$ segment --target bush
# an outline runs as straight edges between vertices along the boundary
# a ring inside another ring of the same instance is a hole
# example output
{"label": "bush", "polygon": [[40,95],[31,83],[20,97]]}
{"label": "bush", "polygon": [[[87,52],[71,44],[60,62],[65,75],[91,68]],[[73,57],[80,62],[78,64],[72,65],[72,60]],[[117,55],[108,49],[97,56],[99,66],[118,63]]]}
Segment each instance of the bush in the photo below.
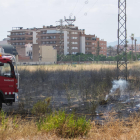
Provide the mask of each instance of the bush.
{"label": "bush", "polygon": [[46,99],[42,101],[38,101],[33,107],[32,109],[32,113],[38,115],[44,114],[48,112],[50,112],[50,108],[49,107],[51,99],[52,98],[46,98]]}
{"label": "bush", "polygon": [[0,112],[0,123],[1,129],[2,127],[4,131],[5,130],[7,126],[8,118],[6,120],[6,115],[3,110]]}
{"label": "bush", "polygon": [[82,136],[87,135],[90,129],[90,122],[88,121],[83,117],[77,118],[77,120],[74,114],[69,114],[71,115],[66,116],[65,112],[59,111],[60,112],[56,113],[50,115],[46,118],[44,120],[40,120],[38,124],[38,129],[42,131],[49,132],[55,132],[57,136],[60,136],[66,138],[74,138],[78,136]]}

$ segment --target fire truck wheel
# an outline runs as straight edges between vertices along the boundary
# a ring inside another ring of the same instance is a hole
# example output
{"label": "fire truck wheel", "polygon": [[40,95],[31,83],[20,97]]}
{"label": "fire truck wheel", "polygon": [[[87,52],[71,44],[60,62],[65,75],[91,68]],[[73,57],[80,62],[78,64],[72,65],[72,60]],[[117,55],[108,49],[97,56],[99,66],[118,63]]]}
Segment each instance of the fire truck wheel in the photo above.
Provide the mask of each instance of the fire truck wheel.
{"label": "fire truck wheel", "polygon": [[2,100],[0,98],[0,112],[2,108]]}

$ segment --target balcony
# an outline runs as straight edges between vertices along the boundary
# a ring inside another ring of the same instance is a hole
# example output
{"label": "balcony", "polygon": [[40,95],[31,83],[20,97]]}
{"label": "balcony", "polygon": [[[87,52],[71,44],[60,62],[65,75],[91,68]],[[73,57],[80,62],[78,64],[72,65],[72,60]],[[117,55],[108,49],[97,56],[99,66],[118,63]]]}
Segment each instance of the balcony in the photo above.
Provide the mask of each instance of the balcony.
{"label": "balcony", "polygon": [[16,37],[14,38],[19,37],[25,37],[27,35],[23,34],[25,35],[17,35],[13,34],[15,35],[7,35],[7,37],[13,38]]}
{"label": "balcony", "polygon": [[39,38],[36,40],[41,41],[59,41],[60,39],[59,38],[51,39],[47,39]]}
{"label": "balcony", "polygon": [[85,44],[86,47],[93,47],[95,45],[89,44]]}
{"label": "balcony", "polygon": [[21,46],[19,47],[24,46],[26,45],[24,44],[10,44],[17,47]]}
{"label": "balcony", "polygon": [[91,40],[91,37],[87,38],[86,36],[85,40]]}
{"label": "balcony", "polygon": [[25,42],[25,40],[10,40],[8,41],[12,43],[17,42],[17,43],[20,42]]}

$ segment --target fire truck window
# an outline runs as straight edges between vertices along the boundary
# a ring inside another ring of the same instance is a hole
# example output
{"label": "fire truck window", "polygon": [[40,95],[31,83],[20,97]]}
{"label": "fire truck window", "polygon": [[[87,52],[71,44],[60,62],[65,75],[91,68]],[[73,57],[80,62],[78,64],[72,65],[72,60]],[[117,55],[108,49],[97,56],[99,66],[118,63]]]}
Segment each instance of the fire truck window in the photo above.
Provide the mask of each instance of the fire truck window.
{"label": "fire truck window", "polygon": [[11,69],[10,64],[6,63],[4,63],[4,66],[0,66],[0,76],[9,77],[11,77]]}

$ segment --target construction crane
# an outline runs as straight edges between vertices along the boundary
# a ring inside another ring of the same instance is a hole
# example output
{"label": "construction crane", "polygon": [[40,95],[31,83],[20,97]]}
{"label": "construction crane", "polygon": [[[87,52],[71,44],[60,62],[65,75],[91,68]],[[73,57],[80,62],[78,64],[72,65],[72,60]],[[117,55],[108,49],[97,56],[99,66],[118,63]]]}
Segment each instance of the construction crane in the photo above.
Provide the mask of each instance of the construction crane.
{"label": "construction crane", "polygon": [[128,80],[127,79],[127,31],[126,24],[127,20],[126,11],[126,0],[118,0],[118,40],[117,55],[118,53],[117,58],[117,80],[122,79]]}

